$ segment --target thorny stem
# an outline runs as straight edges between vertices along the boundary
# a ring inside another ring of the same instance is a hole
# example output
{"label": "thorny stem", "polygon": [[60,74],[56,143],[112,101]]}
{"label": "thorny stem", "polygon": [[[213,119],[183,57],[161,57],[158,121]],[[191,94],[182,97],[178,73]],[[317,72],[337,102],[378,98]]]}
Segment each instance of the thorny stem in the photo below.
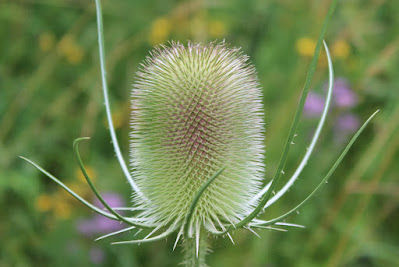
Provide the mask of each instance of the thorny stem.
{"label": "thorny stem", "polygon": [[207,237],[205,233],[203,233],[203,234],[199,236],[198,247],[197,246],[197,242],[196,238],[188,238],[184,240],[183,244],[184,260],[183,265],[186,267],[207,267],[206,263],[205,262],[205,258],[208,248]]}

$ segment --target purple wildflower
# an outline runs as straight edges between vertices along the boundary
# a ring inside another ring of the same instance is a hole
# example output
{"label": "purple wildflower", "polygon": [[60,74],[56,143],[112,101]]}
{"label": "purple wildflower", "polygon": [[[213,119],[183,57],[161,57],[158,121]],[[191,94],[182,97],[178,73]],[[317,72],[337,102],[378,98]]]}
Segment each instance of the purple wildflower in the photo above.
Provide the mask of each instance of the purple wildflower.
{"label": "purple wildflower", "polygon": [[344,114],[338,117],[335,125],[338,132],[351,133],[358,129],[360,125],[360,122],[359,117],[351,113],[346,113],[348,114]]}
{"label": "purple wildflower", "polygon": [[334,130],[335,134],[335,139],[336,143],[342,143],[346,141],[347,137],[358,129],[360,125],[360,121],[359,117],[351,113],[347,113],[339,116],[336,121]]}
{"label": "purple wildflower", "polygon": [[349,108],[353,107],[357,104],[358,100],[358,98],[356,94],[352,91],[347,80],[343,78],[336,78],[334,82],[334,87],[333,91],[334,103],[337,107],[345,108]]}
{"label": "purple wildflower", "polygon": [[304,109],[303,111],[305,116],[310,117],[315,117],[321,114],[323,110],[324,106],[324,98],[320,95],[316,93],[312,92],[309,92],[304,105]]}
{"label": "purple wildflower", "polygon": [[[356,94],[351,89],[348,82],[345,78],[338,78],[334,80],[333,97],[332,102],[334,108],[338,108],[349,109],[355,106],[358,102],[358,98]],[[360,122],[358,117],[352,113],[340,113],[337,118],[334,127],[335,139],[336,143],[342,143],[347,139],[348,135],[356,131],[360,125]],[[304,106],[304,115],[311,118],[320,116],[323,110],[325,102],[325,98],[326,97],[314,92],[309,92],[309,93]]]}
{"label": "purple wildflower", "polygon": [[[356,94],[352,91],[347,80],[343,78],[338,78],[334,80],[333,97],[332,102],[335,107],[344,108],[351,108],[355,106],[358,102],[358,98]],[[325,102],[325,98],[326,97],[314,92],[309,92],[304,107],[304,115],[308,117],[316,117],[322,114]]]}
{"label": "purple wildflower", "polygon": [[[91,219],[82,220],[78,221],[77,226],[78,231],[86,236],[90,236],[94,234],[102,233],[106,233],[116,231],[122,228],[122,226],[120,222],[107,218],[96,213]],[[120,207],[124,206],[124,202],[120,196],[114,193],[107,193],[103,195],[103,199],[107,202],[110,207]],[[101,209],[105,207],[97,200],[96,200],[94,204]]]}

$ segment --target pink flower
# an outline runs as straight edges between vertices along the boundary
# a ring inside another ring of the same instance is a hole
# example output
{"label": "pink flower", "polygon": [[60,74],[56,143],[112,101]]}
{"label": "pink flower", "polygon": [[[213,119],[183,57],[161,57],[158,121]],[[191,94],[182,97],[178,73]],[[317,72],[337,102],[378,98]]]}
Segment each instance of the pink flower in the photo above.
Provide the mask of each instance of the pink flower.
{"label": "pink flower", "polygon": [[[351,89],[347,80],[343,78],[338,78],[334,80],[333,96],[332,103],[333,107],[344,108],[351,108],[355,106],[358,102],[358,98],[356,94]],[[324,107],[325,101],[325,97],[320,94],[313,92],[309,92],[304,106],[304,115],[308,117],[318,117],[322,112]]]}
{"label": "pink flower", "polygon": [[358,102],[358,98],[356,94],[352,91],[347,80],[343,78],[336,78],[334,82],[333,95],[334,99],[333,99],[335,106],[343,108],[350,108],[355,106]]}
{"label": "pink flower", "polygon": [[346,133],[351,133],[355,131],[359,128],[360,124],[360,120],[359,120],[358,116],[355,115],[351,113],[347,113],[340,116],[337,119],[335,126],[336,131]]}
{"label": "pink flower", "polygon": [[310,117],[316,117],[318,116],[322,113],[324,106],[325,99],[320,95],[316,93],[313,92],[309,92],[304,105],[304,109],[303,111],[305,116]]}
{"label": "pink flower", "polygon": [[351,113],[347,113],[339,116],[334,124],[335,126],[334,130],[335,140],[336,143],[342,143],[346,141],[349,135],[355,132],[360,126],[360,122],[359,117]]}

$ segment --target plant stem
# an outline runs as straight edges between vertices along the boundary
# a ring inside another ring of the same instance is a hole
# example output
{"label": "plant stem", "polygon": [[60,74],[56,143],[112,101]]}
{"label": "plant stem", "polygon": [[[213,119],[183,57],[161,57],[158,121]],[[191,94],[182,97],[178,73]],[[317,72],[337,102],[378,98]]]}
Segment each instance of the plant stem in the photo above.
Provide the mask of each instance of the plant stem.
{"label": "plant stem", "polygon": [[111,112],[108,94],[108,87],[107,87],[105,54],[103,28],[101,3],[100,0],[95,0],[96,5],[97,23],[98,38],[99,50],[100,63],[102,82],[103,92],[105,103],[106,112],[109,129],[112,142],[118,160],[127,180],[133,189],[138,195],[143,195],[139,189],[133,180],[131,176],[128,168],[121,152],[116,135]]}
{"label": "plant stem", "polygon": [[197,243],[196,238],[189,238],[184,241],[183,246],[184,246],[183,250],[185,255],[184,256],[184,263],[183,261],[184,266],[189,267],[205,267],[207,266],[205,262],[205,256],[208,250],[207,237],[205,234],[203,234],[199,236],[199,240],[198,253],[197,250]]}

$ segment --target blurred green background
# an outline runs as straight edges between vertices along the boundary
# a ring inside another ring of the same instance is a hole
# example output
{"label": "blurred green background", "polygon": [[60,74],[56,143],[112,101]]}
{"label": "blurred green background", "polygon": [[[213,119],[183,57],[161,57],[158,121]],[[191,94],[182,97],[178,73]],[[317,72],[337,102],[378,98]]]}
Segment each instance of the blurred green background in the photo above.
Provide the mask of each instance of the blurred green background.
{"label": "blurred green background", "polygon": [[[23,155],[37,162],[89,200],[93,200],[93,195],[79,174],[72,150],[72,142],[76,137],[91,136],[91,140],[81,144],[81,154],[102,193],[112,193],[128,204],[131,193],[115,158],[108,133],[101,90],[94,1],[62,0],[2,0],[0,6],[0,266],[177,266],[181,261],[181,247],[172,252],[174,238],[149,244],[120,246],[109,246],[110,241],[132,238],[133,233],[94,243],[95,237],[101,235],[104,229],[99,228],[95,234],[82,230],[82,222],[97,224],[94,214],[18,156]],[[306,225],[305,229],[290,228],[288,232],[266,230],[258,231],[260,238],[245,230],[234,232],[235,246],[226,238],[211,241],[212,251],[207,260],[210,266],[399,266],[399,151],[399,1],[379,0],[350,0],[340,2],[325,37],[332,53],[336,75],[346,88],[342,104],[337,96],[314,154],[299,180],[289,192],[262,215],[264,219],[275,217],[289,210],[306,197],[327,172],[359,124],[377,109],[381,110],[353,147],[328,184],[297,214],[286,221]],[[247,0],[141,1],[103,0],[105,40],[111,104],[117,133],[124,155],[128,158],[129,128],[129,97],[136,70],[153,46],[168,40],[206,42],[225,40],[248,54],[257,69],[264,92],[266,130],[266,179],[273,176],[292,120],[318,34],[331,0]],[[324,85],[328,76],[325,57],[322,52],[312,87],[312,93],[316,100],[308,103],[289,157],[282,181],[286,181],[294,171],[305,151],[317,122],[316,98],[325,94]]]}

